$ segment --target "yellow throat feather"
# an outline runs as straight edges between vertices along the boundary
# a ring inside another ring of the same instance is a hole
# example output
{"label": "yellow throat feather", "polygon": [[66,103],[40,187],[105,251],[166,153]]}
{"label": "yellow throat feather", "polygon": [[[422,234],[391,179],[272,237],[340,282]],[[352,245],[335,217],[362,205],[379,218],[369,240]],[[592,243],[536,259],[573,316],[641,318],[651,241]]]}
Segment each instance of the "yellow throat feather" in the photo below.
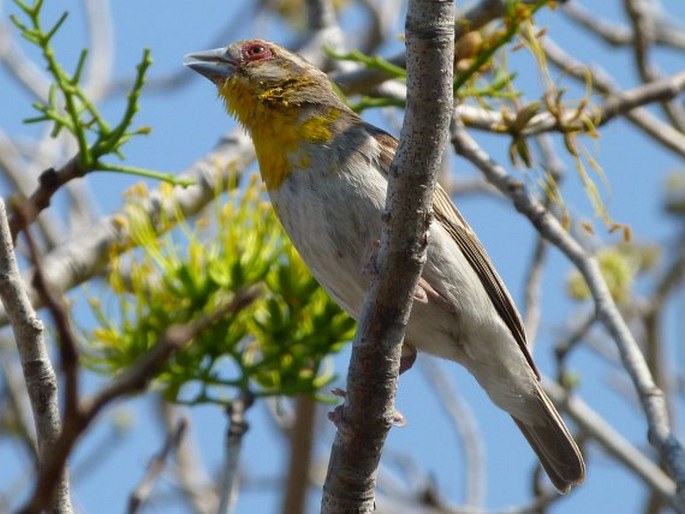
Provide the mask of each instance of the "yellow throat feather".
{"label": "yellow throat feather", "polygon": [[237,119],[242,126],[248,130],[254,143],[261,174],[268,190],[277,189],[295,168],[307,168],[310,163],[308,157],[297,154],[303,143],[327,143],[333,139],[332,125],[341,114],[340,108],[326,107],[319,112],[303,115],[302,103],[297,97],[298,90],[308,86],[308,79],[302,78],[288,83],[287,87],[273,87],[255,95],[254,87],[241,80],[227,80],[219,89],[219,95],[224,101],[228,112]]}

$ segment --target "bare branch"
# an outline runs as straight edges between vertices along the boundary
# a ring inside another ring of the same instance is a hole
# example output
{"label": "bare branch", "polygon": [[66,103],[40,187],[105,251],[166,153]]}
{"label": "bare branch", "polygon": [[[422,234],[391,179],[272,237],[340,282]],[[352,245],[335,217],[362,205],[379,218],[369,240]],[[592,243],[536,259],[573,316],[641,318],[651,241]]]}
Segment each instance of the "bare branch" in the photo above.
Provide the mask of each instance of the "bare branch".
{"label": "bare branch", "polygon": [[452,68],[454,40],[454,15],[452,1],[429,2],[409,1],[405,28],[408,54],[408,102],[398,150],[390,168],[383,230],[378,258],[379,271],[368,292],[362,310],[359,327],[354,340],[347,383],[347,399],[341,411],[337,434],[333,445],[322,500],[322,513],[329,514],[352,512],[365,513],[374,511],[375,481],[381,450],[394,416],[394,404],[402,343],[415,289],[426,258],[427,230],[431,220],[432,195],[440,169],[443,146],[452,108]]}
{"label": "bare branch", "polygon": [[671,478],[666,475],[661,469],[612,427],[604,419],[576,395],[569,396],[567,392],[555,382],[543,377],[543,387],[552,400],[571,417],[581,430],[585,432],[605,450],[608,454],[617,459],[673,506],[677,505],[675,486]]}
{"label": "bare branch", "polygon": [[[7,221],[4,203],[0,198],[0,296],[11,323],[20,357],[31,404],[36,428],[41,466],[43,470],[61,431],[61,423],[58,404],[58,387],[57,378],[49,358],[44,338],[44,327],[32,307],[25,290],[14,255],[13,244]],[[50,504],[55,512],[72,512],[68,478],[61,465],[52,477],[53,482],[51,493],[45,500],[45,505]]]}
{"label": "bare branch", "polygon": [[532,352],[534,347],[541,317],[541,301],[542,277],[547,255],[547,244],[543,237],[537,237],[528,268],[525,280],[524,306],[525,318],[524,322],[529,342],[528,346]]}
{"label": "bare branch", "polygon": [[[598,17],[596,12],[592,12],[584,7],[577,1],[564,2],[562,10],[569,18],[600,37],[607,43],[613,46],[622,46],[635,44],[633,30],[628,26],[607,21]],[[671,25],[672,20],[663,19],[655,16],[653,20],[653,44],[668,46],[685,51],[685,34],[682,28]]]}
{"label": "bare branch", "polygon": [[58,170],[50,168],[41,173],[39,180],[39,185],[29,198],[19,207],[22,211],[20,215],[18,212],[13,212],[10,218],[9,222],[13,239],[16,240],[19,231],[30,225],[44,209],[48,207],[54,194],[64,185],[70,181],[83,176],[84,172],[79,165],[79,157],[74,157]]}
{"label": "bare branch", "polygon": [[87,20],[87,26],[90,39],[89,50],[89,67],[87,79],[84,88],[88,97],[97,102],[104,97],[111,82],[114,60],[114,35],[110,2],[105,0],[83,0]]}
{"label": "bare branch", "polygon": [[[633,25],[634,42],[633,49],[638,71],[643,82],[650,83],[660,79],[660,73],[656,68],[650,57],[650,50],[655,37],[655,31],[654,16],[655,4],[647,0],[624,0],[624,5]],[[663,101],[661,104],[666,114],[675,128],[681,132],[685,132],[685,110],[679,103]]]}
{"label": "bare branch", "polygon": [[248,391],[241,391],[238,397],[234,399],[226,409],[229,420],[229,425],[226,433],[224,466],[220,488],[220,496],[218,514],[231,514],[237,501],[238,494],[240,454],[242,449],[244,437],[249,427],[245,417],[246,411],[253,405],[255,397]]}
{"label": "bare branch", "polygon": [[[593,88],[602,93],[615,94],[619,91],[617,87],[606,71],[596,66],[590,67],[578,61],[554,43],[548,35],[541,39],[542,48],[550,62],[584,84],[589,79]],[[625,112],[626,119],[642,130],[653,139],[664,147],[685,157],[685,135],[670,125],[660,120],[645,109],[639,107]]]}
{"label": "bare branch", "polygon": [[159,476],[163,471],[170,456],[180,445],[187,426],[187,420],[183,417],[178,423],[176,428],[173,433],[169,434],[162,448],[151,460],[148,465],[146,473],[142,480],[130,495],[128,509],[129,514],[134,514],[142,507],[149,497]]}
{"label": "bare branch", "polygon": [[679,487],[677,500],[681,509],[685,512],[685,452],[681,444],[672,432],[669,422],[663,393],[655,384],[640,348],[619,312],[612,298],[607,285],[602,276],[597,263],[561,225],[557,219],[517,181],[511,178],[503,167],[494,162],[459,124],[454,124],[452,141],[458,153],[477,166],[498,189],[511,198],[517,210],[527,216],[539,232],[552,244],[558,248],[573,262],[585,279],[593,297],[598,317],[614,340],[620,352],[624,366],[628,372],[639,395],[649,428],[649,440],[667,464],[671,473]]}
{"label": "bare branch", "polygon": [[487,479],[485,464],[486,460],[486,452],[482,437],[474,415],[468,406],[462,399],[457,391],[454,383],[437,360],[429,357],[425,357],[419,362],[425,378],[429,381],[445,409],[460,439],[460,445],[464,453],[465,481],[465,504],[474,507],[479,507],[484,504]]}
{"label": "bare branch", "polygon": [[201,459],[190,421],[183,413],[183,408],[169,403],[160,396],[158,402],[165,435],[169,438],[180,419],[184,419],[188,421],[184,436],[176,449],[174,463],[174,470],[177,484],[195,514],[212,514],[216,513],[218,498],[214,482],[209,476]]}

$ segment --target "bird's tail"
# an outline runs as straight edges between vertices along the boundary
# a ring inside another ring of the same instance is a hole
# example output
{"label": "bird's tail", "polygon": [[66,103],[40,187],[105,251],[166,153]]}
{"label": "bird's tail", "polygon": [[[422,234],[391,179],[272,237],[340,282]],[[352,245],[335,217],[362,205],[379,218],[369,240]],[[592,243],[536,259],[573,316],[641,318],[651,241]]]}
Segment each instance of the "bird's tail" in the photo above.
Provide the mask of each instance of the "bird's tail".
{"label": "bird's tail", "polygon": [[585,478],[585,464],[581,453],[579,449],[553,404],[544,391],[538,385],[539,401],[535,403],[540,406],[541,412],[533,418],[535,422],[524,422],[512,416],[530,445],[537,455],[543,468],[558,491],[563,494],[568,493],[573,485],[582,483]]}

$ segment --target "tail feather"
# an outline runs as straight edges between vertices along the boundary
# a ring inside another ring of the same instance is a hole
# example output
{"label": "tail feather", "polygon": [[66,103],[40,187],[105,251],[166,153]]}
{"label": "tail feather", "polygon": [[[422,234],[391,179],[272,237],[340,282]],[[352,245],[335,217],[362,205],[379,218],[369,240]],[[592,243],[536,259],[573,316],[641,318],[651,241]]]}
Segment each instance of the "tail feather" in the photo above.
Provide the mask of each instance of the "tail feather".
{"label": "tail feather", "polygon": [[585,466],[582,454],[557,411],[545,393],[540,387],[539,392],[541,411],[540,416],[536,416],[536,423],[526,423],[512,416],[530,445],[537,455],[543,468],[558,491],[563,494],[568,493],[573,485],[581,484],[585,478]]}

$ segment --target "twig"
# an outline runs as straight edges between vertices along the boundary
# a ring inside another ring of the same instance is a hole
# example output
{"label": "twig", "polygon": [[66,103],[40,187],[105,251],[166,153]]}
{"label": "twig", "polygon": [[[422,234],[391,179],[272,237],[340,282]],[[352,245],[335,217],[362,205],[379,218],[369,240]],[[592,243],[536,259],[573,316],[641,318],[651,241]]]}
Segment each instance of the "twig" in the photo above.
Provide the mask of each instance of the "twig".
{"label": "twig", "polygon": [[236,399],[234,399],[226,409],[229,420],[229,425],[226,433],[224,466],[222,476],[218,514],[231,514],[237,501],[238,493],[240,455],[242,448],[244,436],[249,427],[245,417],[246,412],[254,403],[254,395],[247,390],[243,390]]}
{"label": "twig", "polygon": [[673,419],[677,419],[674,410],[679,402],[673,401],[672,394],[676,385],[669,379],[667,374],[668,366],[664,354],[664,344],[661,322],[665,312],[665,303],[683,281],[685,274],[685,242],[681,236],[677,244],[679,249],[672,262],[657,282],[656,286],[647,301],[642,318],[645,335],[644,352],[649,366],[655,377],[655,382],[665,391],[669,409],[669,414]]}
{"label": "twig", "polygon": [[[602,93],[609,94],[616,94],[620,91],[607,72],[596,66],[589,67],[571,56],[553,42],[551,38],[547,35],[539,41],[550,62],[584,84],[589,80],[593,88]],[[670,125],[662,121],[645,109],[640,107],[634,108],[625,112],[625,118],[643,131],[662,146],[680,155],[685,157],[685,135]]]}
{"label": "twig", "polygon": [[487,480],[485,464],[486,460],[486,451],[478,425],[472,411],[459,395],[453,382],[436,359],[423,357],[419,363],[424,376],[430,383],[445,409],[460,439],[460,445],[464,453],[465,483],[465,503],[470,506],[477,507],[484,505]]}
{"label": "twig", "polygon": [[678,486],[677,501],[681,510],[685,511],[685,450],[672,432],[662,391],[655,384],[640,348],[619,312],[615,304],[597,263],[561,225],[557,219],[517,181],[511,178],[503,167],[494,162],[477,144],[463,128],[455,124],[452,141],[458,153],[477,166],[494,185],[511,198],[517,210],[527,216],[539,232],[552,244],[560,249],[575,265],[583,276],[588,285],[595,303],[598,317],[614,340],[620,352],[624,366],[631,378],[640,398],[649,428],[649,439],[667,465]]}
{"label": "twig", "polygon": [[[34,156],[34,160],[29,164],[24,157],[25,152],[20,151],[20,148],[0,129],[0,168],[3,172],[3,176],[20,195],[28,196],[35,186],[37,174],[36,171],[36,163],[39,159]],[[46,240],[50,248],[56,246],[60,236],[64,231],[60,230],[54,219],[47,216],[38,216],[38,224],[40,228],[42,237]]]}
{"label": "twig", "polygon": [[[650,51],[655,36],[654,15],[655,4],[647,0],[624,0],[624,6],[633,25],[634,42],[632,46],[638,71],[642,80],[646,84],[659,80],[660,74],[653,64],[650,58]],[[685,116],[684,109],[676,102],[662,101],[661,106],[675,128],[681,132],[685,131]]]}
{"label": "twig", "polygon": [[555,347],[555,355],[557,367],[557,382],[561,384],[565,382],[564,377],[566,370],[566,361],[569,354],[587,335],[590,330],[597,320],[597,314],[594,310],[581,321],[571,332],[565,339],[557,343]]}
{"label": "twig", "polygon": [[[554,131],[565,132],[581,132],[601,126],[622,115],[634,114],[638,108],[659,101],[677,98],[685,89],[685,72],[681,71],[669,77],[625,91],[620,91],[612,87],[611,93],[603,89],[599,90],[608,93],[601,104],[579,109],[566,109],[558,116],[546,111],[535,115],[522,127],[515,127],[519,135],[534,135]],[[463,104],[456,107],[455,111],[466,126],[496,133],[509,133],[512,129],[515,120],[510,120],[501,112],[489,110],[471,105]]]}
{"label": "twig", "polygon": [[[611,22],[598,18],[596,12],[592,12],[581,6],[578,1],[564,3],[562,10],[568,17],[591,32],[599,36],[610,45],[617,46],[631,45],[634,41],[634,35],[632,29],[625,25]],[[655,17],[653,31],[653,43],[685,50],[685,35],[682,28],[669,24],[670,20],[663,20]]]}
{"label": "twig", "polygon": [[149,497],[159,476],[166,466],[167,461],[170,456],[180,445],[188,424],[186,418],[181,418],[178,423],[175,429],[166,439],[162,448],[151,460],[148,465],[145,475],[139,484],[132,492],[129,499],[128,514],[135,514],[143,505]]}
{"label": "twig", "polygon": [[[184,436],[176,449],[174,463],[174,471],[177,484],[192,510],[196,514],[212,514],[216,513],[218,502],[218,497],[214,482],[207,473],[199,452],[192,430],[192,426],[189,422]],[[157,401],[160,413],[160,421],[168,438],[181,418],[188,420],[182,413],[182,408],[168,402],[159,394]]]}
{"label": "twig", "polygon": [[541,316],[541,303],[543,271],[547,255],[547,242],[539,235],[535,242],[535,246],[529,264],[525,279],[524,306],[525,317],[524,322],[525,327],[528,338],[528,346],[532,352],[535,345],[537,333],[539,328]]}
{"label": "twig", "polygon": [[[542,283],[544,267],[547,260],[547,244],[543,237],[538,235],[525,279],[524,300],[524,310],[525,314],[524,323],[528,337],[528,345],[532,353],[534,348],[540,323],[542,306],[541,298],[542,292]],[[535,138],[541,157],[541,167],[558,185],[562,182],[565,165],[555,150],[551,137],[547,134],[541,134]],[[547,207],[552,203],[549,197],[544,199]]]}
{"label": "twig", "polygon": [[[0,295],[11,323],[20,357],[33,413],[37,436],[41,467],[41,471],[46,467],[61,430],[61,423],[58,404],[58,384],[56,375],[50,361],[44,338],[44,329],[28,299],[14,255],[12,238],[7,221],[4,203],[0,198]],[[45,498],[45,505],[50,504],[56,512],[72,512],[67,473],[60,467],[52,476],[51,494]]]}
{"label": "twig", "polygon": [[408,102],[398,150],[389,171],[388,188],[381,241],[377,262],[379,269],[377,278],[372,283],[362,308],[359,327],[354,340],[347,382],[347,399],[340,412],[340,421],[331,454],[321,505],[322,514],[333,514],[349,512],[368,513],[374,510],[375,480],[382,447],[393,420],[402,340],[411,309],[412,297],[425,261],[433,191],[441,165],[441,158],[452,109],[452,68],[454,40],[454,15],[452,1],[430,2],[409,1],[405,25],[408,62]]}

